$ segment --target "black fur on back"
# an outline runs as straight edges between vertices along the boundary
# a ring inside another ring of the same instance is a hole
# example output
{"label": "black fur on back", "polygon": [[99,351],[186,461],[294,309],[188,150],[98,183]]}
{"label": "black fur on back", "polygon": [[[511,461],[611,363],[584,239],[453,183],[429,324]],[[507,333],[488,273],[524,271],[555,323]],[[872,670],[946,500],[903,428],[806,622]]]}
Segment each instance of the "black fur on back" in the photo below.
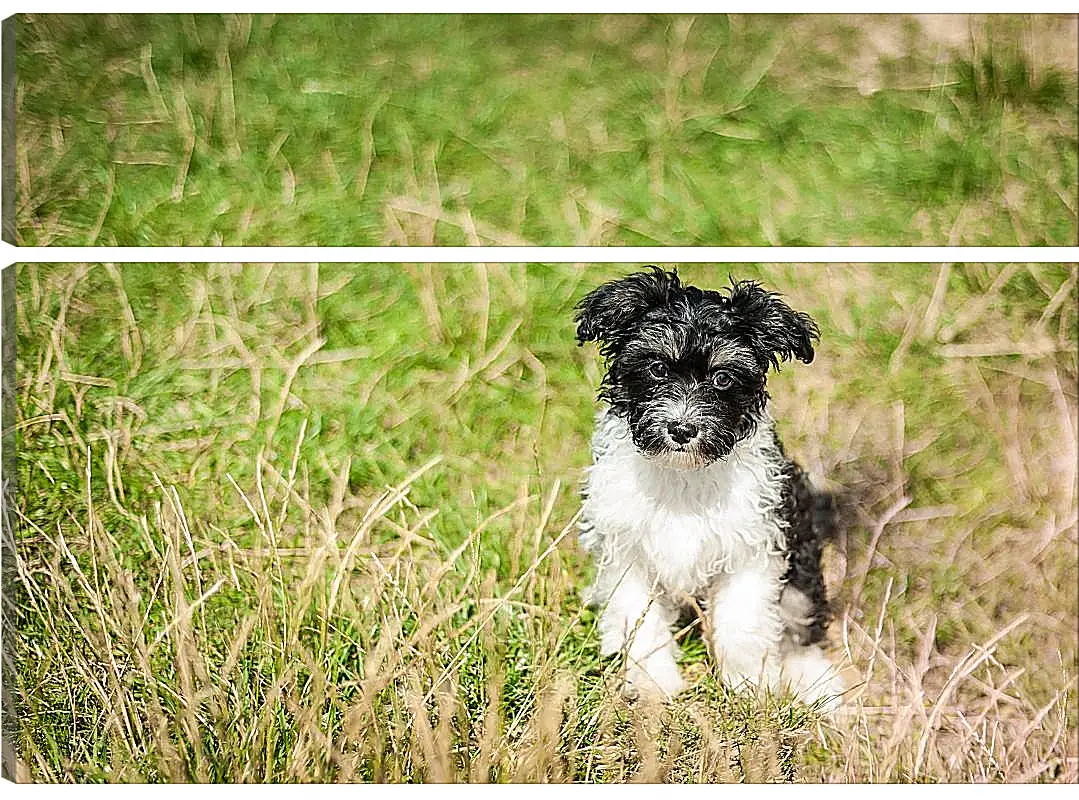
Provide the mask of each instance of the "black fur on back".
{"label": "black fur on back", "polygon": [[[785,583],[803,593],[811,603],[810,622],[804,629],[797,632],[802,644],[812,644],[822,640],[831,617],[821,566],[821,556],[824,543],[835,535],[836,517],[831,494],[814,490],[800,466],[784,454],[785,464],[784,470],[785,480],[779,514],[789,524],[786,531],[787,551],[787,568],[784,578]],[[776,441],[782,454],[782,445]]]}

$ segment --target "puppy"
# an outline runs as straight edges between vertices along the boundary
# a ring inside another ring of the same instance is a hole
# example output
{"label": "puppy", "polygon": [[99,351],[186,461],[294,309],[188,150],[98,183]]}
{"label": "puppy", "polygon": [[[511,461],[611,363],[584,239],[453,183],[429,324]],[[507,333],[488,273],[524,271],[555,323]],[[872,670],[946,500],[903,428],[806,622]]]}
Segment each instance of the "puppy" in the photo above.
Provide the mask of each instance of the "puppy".
{"label": "puppy", "polygon": [[822,543],[832,530],[831,498],[813,490],[801,469],[785,455],[769,413],[766,374],[791,358],[811,363],[819,333],[815,322],[751,281],[734,282],[721,293],[682,284],[676,273],[653,268],[598,287],[579,302],[576,315],[578,345],[596,340],[607,363],[599,394],[606,406],[599,412],[592,442],[593,461],[583,489],[580,541],[595,559],[597,574],[587,600],[602,609],[599,624],[602,654],[626,653],[626,696],[673,696],[685,686],[676,661],[677,646],[672,634],[681,610],[703,606],[709,643],[725,680],[733,686],[763,685],[773,690],[792,689],[804,700],[832,707],[844,688],[819,647],[830,618],[820,564]]}

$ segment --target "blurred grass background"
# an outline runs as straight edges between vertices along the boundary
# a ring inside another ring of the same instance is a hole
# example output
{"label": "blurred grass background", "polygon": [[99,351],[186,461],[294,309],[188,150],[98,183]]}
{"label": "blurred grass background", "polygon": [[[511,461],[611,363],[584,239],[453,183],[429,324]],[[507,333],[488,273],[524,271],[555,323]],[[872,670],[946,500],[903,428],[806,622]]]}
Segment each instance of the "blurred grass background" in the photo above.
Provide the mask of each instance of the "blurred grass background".
{"label": "blurred grass background", "polygon": [[788,698],[735,695],[716,682],[704,645],[691,631],[682,644],[691,689],[662,709],[626,705],[617,694],[621,663],[600,658],[593,614],[579,603],[592,566],[575,543],[574,523],[601,367],[594,349],[574,346],[572,306],[588,289],[637,265],[72,265],[17,266],[17,492],[4,533],[14,562],[5,575],[6,703],[18,755],[17,778],[40,781],[536,781],[1077,781],[1077,756],[1077,270],[1075,265],[694,265],[680,271],[693,284],[716,287],[733,276],[758,278],[819,321],[823,336],[815,363],[786,367],[769,384],[787,450],[842,500],[845,530],[825,561],[837,612],[830,645],[853,687],[839,716],[826,720]]}
{"label": "blurred grass background", "polygon": [[1075,16],[835,15],[666,16],[404,15],[24,15],[17,26],[18,242],[29,245],[461,245],[465,244],[618,245],[1073,245],[1077,244],[1077,33]]}

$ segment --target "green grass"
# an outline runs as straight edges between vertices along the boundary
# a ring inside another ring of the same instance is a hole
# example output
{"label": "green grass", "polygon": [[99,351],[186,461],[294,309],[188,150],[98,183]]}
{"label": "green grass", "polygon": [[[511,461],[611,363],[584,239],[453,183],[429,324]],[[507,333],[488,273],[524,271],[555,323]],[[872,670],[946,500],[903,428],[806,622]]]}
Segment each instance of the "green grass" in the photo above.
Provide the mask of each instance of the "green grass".
{"label": "green grass", "polygon": [[18,242],[30,245],[446,245],[531,243],[539,245],[1076,245],[1077,110],[1074,21],[1062,16],[979,16],[956,28],[949,18],[801,16],[372,16],[34,15],[18,17]]}
{"label": "green grass", "polygon": [[620,662],[599,658],[594,613],[579,600],[592,568],[572,533],[600,371],[596,352],[573,344],[572,305],[595,283],[633,268],[535,265],[23,265],[16,267],[17,491],[9,513],[4,616],[19,779],[41,781],[628,781],[1076,781],[1076,637],[1076,266],[695,265],[681,270],[694,283],[716,286],[728,276],[758,277],[821,322],[822,341],[814,364],[785,367],[769,384],[786,449],[844,501],[845,530],[825,562],[837,610],[830,646],[855,686],[838,716],[829,720],[787,698],[735,694],[717,682],[704,645],[692,631],[682,645],[691,688],[664,708],[630,706],[619,698]]}

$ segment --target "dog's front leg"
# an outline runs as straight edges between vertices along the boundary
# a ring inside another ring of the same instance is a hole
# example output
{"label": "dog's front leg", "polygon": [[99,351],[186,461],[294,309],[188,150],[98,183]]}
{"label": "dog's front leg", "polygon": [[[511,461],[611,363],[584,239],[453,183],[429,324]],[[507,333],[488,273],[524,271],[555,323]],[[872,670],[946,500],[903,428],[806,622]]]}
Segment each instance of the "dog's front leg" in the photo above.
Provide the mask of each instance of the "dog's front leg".
{"label": "dog's front leg", "polygon": [[641,570],[632,566],[620,574],[601,574],[596,582],[598,591],[607,582],[607,600],[599,621],[602,654],[607,656],[626,650],[626,675],[625,694],[630,697],[661,694],[671,698],[684,688],[685,684],[675,660],[677,647],[672,635],[672,628],[677,618],[677,609],[661,594],[654,592]]}
{"label": "dog's front leg", "polygon": [[732,686],[739,686],[747,682],[778,689],[781,667],[779,645],[783,632],[783,625],[778,606],[783,565],[778,559],[769,556],[764,562],[720,577],[713,586],[708,599],[708,610],[715,656],[725,681]]}

